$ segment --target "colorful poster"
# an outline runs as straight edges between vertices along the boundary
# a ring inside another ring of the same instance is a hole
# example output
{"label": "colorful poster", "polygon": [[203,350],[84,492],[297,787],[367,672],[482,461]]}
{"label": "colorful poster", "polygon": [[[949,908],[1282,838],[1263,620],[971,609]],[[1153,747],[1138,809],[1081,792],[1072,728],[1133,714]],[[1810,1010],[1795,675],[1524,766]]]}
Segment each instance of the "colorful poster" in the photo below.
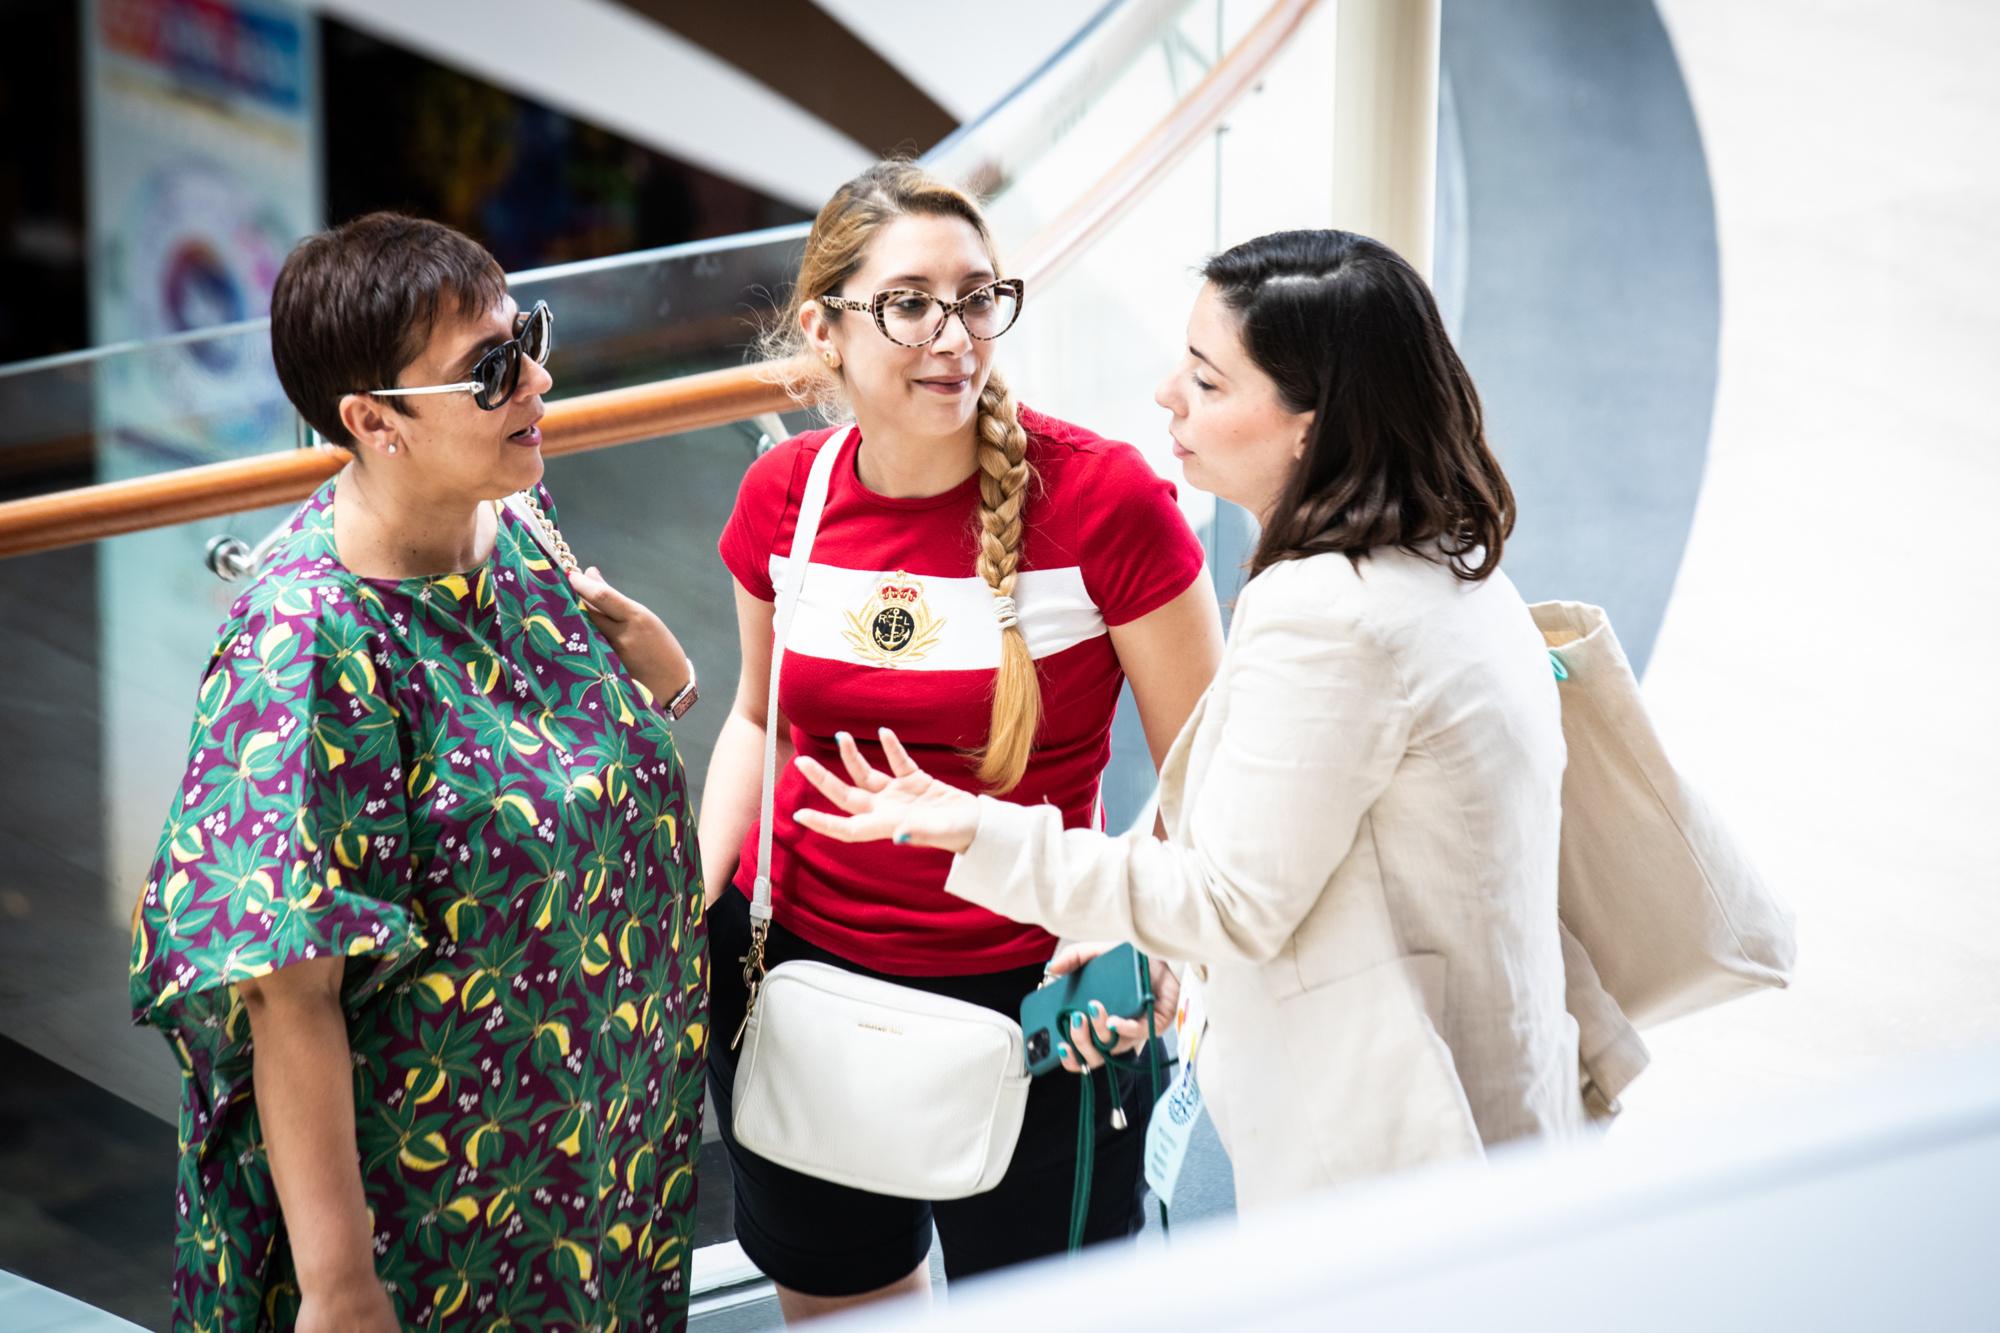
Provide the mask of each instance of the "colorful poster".
{"label": "colorful poster", "polygon": [[99,379],[100,434],[132,435],[125,443],[149,450],[157,467],[240,456],[289,438],[290,428],[261,331],[205,337],[196,334],[265,316],[276,271],[292,242],[321,224],[314,22],[299,8],[260,0],[91,0],[86,12],[88,203],[92,337],[97,346],[169,338],[173,343],[108,358]]}
{"label": "colorful poster", "polygon": [[[263,317],[282,258],[297,239],[322,225],[315,20],[298,6],[262,0],[86,0],[84,24],[89,275],[93,342],[108,350],[95,369],[97,477],[119,480],[290,447],[296,422],[275,378]],[[99,543],[97,573],[101,636],[103,819],[108,859],[107,918],[129,909],[184,757],[193,688],[234,588],[209,573],[202,558],[209,538],[226,532],[253,543],[282,516],[269,511],[136,534]]]}

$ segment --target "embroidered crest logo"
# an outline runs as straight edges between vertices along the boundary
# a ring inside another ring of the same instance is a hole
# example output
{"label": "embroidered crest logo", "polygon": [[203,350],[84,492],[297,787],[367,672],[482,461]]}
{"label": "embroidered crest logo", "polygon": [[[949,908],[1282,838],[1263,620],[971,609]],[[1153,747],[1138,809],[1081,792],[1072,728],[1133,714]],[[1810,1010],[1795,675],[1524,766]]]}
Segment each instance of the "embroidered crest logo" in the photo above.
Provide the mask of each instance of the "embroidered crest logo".
{"label": "embroidered crest logo", "polygon": [[899,570],[880,579],[870,600],[859,611],[847,613],[847,628],[842,632],[846,642],[863,661],[880,666],[904,666],[921,660],[935,648],[946,622],[931,611],[925,600],[922,581]]}

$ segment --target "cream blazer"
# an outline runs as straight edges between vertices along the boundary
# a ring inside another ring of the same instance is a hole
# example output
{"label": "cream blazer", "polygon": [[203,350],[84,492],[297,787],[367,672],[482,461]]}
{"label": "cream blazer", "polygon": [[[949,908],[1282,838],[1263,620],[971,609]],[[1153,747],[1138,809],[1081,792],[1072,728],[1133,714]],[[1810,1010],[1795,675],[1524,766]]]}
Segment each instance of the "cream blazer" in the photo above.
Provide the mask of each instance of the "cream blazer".
{"label": "cream blazer", "polygon": [[982,798],[976,840],[953,864],[948,892],[1074,939],[1117,939],[1191,966],[1209,1011],[1197,1076],[1234,1170],[1240,1207],[1252,1210],[1325,1186],[1533,1135],[1568,1138],[1588,1122],[1579,1088],[1578,1029],[1565,1007],[1565,975],[1556,915],[1560,793],[1565,758],[1558,695],[1543,640],[1505,574],[1467,585],[1442,566],[1399,551],[1353,563],[1337,554],[1277,564],[1245,587],[1217,677],[1167,755],[1159,789],[1168,841],[1062,829],[1058,810]]}

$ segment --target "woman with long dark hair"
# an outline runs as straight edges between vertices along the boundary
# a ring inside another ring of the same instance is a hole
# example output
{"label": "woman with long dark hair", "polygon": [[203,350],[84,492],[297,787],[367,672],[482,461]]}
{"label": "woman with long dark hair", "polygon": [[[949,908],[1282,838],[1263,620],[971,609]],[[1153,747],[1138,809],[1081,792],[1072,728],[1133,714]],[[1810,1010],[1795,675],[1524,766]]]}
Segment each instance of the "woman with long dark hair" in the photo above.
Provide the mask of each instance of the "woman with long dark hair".
{"label": "woman with long dark hair", "polygon": [[[1234,1165],[1240,1202],[1251,1209],[1324,1185],[1531,1136],[1566,1137],[1584,1123],[1574,1023],[1567,1013],[1555,906],[1563,744],[1556,690],[1542,640],[1499,561],[1515,515],[1511,490],[1485,439],[1478,397],[1421,278],[1385,245],[1347,232],[1297,231],[1258,237],[1209,261],[1182,362],[1157,392],[1190,483],[1249,508],[1263,529],[1216,682],[1183,729],[1161,770],[1165,840],[1063,829],[1053,810],[968,794],[932,780],[885,734],[886,774],[846,746],[847,783],[806,757],[797,764],[844,816],[801,809],[799,823],[840,840],[882,839],[955,853],[947,891],[1007,916],[1076,938],[1121,939],[1190,964],[1207,1018],[1197,1055],[1198,1081]],[[1096,1035],[1127,1049],[1144,1036],[1144,1023],[1112,1019]],[[1099,1059],[1086,1024],[1074,1032],[1072,1068]]]}

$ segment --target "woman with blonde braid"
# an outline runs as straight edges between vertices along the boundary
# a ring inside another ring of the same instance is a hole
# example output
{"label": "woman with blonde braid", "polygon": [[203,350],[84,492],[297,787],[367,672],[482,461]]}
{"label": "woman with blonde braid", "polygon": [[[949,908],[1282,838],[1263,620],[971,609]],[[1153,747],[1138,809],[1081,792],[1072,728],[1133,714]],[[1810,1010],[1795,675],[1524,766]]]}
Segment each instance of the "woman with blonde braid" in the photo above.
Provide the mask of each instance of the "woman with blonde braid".
{"label": "woman with blonde braid", "polygon": [[[728,1045],[747,1004],[737,960],[747,948],[775,601],[808,473],[821,448],[840,449],[780,673],[780,775],[771,870],[774,916],[765,962],[814,959],[1012,1013],[1041,979],[1057,940],[944,894],[949,855],[807,837],[791,814],[818,799],[789,760],[794,752],[834,763],[844,744],[879,757],[875,736],[852,737],[857,724],[890,725],[931,772],[967,791],[1055,805],[1072,827],[1096,827],[1114,706],[1129,678],[1156,765],[1214,673],[1220,654],[1220,620],[1199,547],[1163,482],[1132,448],[1018,406],[993,368],[994,345],[1021,309],[1022,283],[1004,276],[976,203],[909,163],[882,163],[841,188],[817,216],[785,319],[772,339],[773,365],[809,368],[794,393],[824,408],[850,410],[856,427],[812,431],[781,444],[749,469],[720,545],[735,581],[743,664],[735,705],[715,749],[702,802],[701,853],[711,904],[713,1042],[709,1080],[734,1169],[737,1240],[776,1284],[788,1320],[896,1294],[924,1292],[933,1219],[953,1279],[1062,1250],[1067,1238],[1080,1095],[1074,1079],[1038,1079],[1011,1169],[995,1191],[937,1205],[874,1195],[788,1171],[743,1149],[728,1131],[734,1059]],[[1141,1224],[1144,1098],[1134,1098],[1121,1131],[1100,1111],[1088,1241],[1129,1235]]]}

